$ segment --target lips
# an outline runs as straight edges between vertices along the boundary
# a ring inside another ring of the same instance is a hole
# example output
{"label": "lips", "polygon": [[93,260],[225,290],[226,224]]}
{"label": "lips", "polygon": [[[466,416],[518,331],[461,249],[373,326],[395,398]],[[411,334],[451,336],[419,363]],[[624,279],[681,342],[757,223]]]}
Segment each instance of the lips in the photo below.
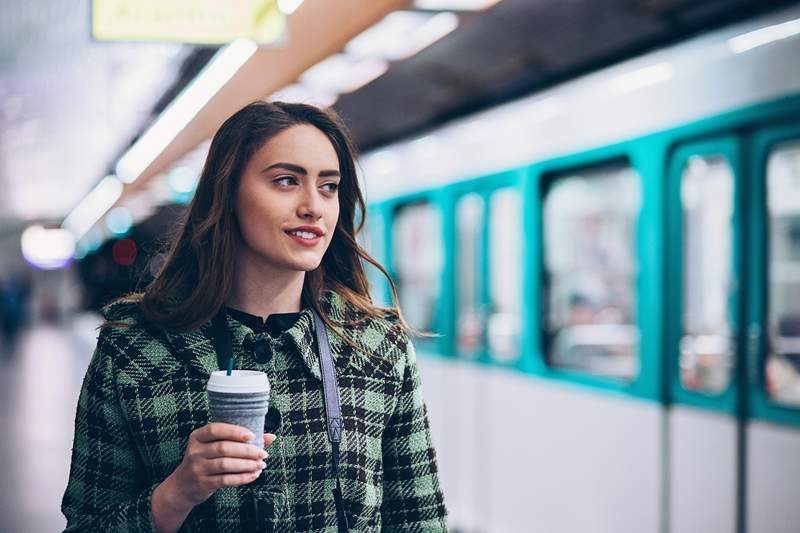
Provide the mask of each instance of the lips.
{"label": "lips", "polygon": [[303,246],[312,247],[321,241],[321,238],[324,233],[320,228],[309,226],[305,226],[289,230],[285,232],[293,241]]}
{"label": "lips", "polygon": [[320,228],[315,226],[301,226],[287,230],[285,231],[288,233],[299,232],[308,233],[312,233],[318,237],[324,235],[324,231]]}

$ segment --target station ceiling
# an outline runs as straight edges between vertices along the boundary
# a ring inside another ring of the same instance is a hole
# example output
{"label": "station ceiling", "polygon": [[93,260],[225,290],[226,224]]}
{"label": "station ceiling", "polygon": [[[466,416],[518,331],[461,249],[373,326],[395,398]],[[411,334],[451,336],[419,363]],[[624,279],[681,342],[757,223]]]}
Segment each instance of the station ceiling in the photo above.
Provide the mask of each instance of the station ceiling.
{"label": "station ceiling", "polygon": [[[0,188],[0,221],[5,228],[13,221],[60,220],[106,173],[112,172],[117,159],[149,124],[197,74],[215,53],[214,48],[167,44],[96,43],[89,38],[88,1],[44,0],[36,3],[11,2],[4,6],[4,17],[0,18]],[[408,59],[392,63],[385,74],[360,89],[340,97],[334,106],[347,121],[362,152],[417,134],[449,120],[524,95],[698,33],[799,2],[783,0],[502,0],[486,11],[458,13],[459,27],[440,41]],[[194,133],[198,139],[216,128],[208,119],[202,130]],[[403,4],[398,0],[381,0],[386,6]],[[214,117],[226,115],[218,109]],[[325,0],[307,4],[322,5]]]}
{"label": "station ceiling", "polygon": [[770,0],[503,0],[481,15],[465,14],[459,27],[445,38],[407,60],[395,64],[382,76],[357,91],[340,97],[333,107],[344,116],[362,152],[423,131],[454,118],[525,95],[574,77],[706,31],[797,3],[793,1]]}

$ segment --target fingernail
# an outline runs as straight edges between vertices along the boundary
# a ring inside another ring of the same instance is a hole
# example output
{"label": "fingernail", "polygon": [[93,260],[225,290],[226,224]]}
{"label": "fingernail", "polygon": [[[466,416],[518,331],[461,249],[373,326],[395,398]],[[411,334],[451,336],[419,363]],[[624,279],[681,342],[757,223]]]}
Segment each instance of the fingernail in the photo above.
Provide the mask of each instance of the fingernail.
{"label": "fingernail", "polygon": [[261,466],[261,468],[262,470],[266,468],[266,466],[267,466],[265,461],[262,461]]}
{"label": "fingernail", "polygon": [[268,455],[266,451],[264,450],[260,450],[260,457],[263,459],[265,459]]}
{"label": "fingernail", "polygon": [[244,433],[243,434],[243,438],[247,440],[252,440],[254,437],[253,433],[248,431]]}

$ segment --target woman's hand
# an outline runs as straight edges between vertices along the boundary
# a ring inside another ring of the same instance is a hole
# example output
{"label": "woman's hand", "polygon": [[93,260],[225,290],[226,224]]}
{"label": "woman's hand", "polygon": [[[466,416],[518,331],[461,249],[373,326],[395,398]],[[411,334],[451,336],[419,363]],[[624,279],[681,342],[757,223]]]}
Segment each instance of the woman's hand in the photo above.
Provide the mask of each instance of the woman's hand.
{"label": "woman's hand", "polygon": [[[171,530],[171,527],[160,528],[158,524],[174,524],[177,518],[181,516],[178,526],[195,506],[205,501],[219,488],[243,485],[256,479],[266,465],[264,460],[268,455],[265,450],[247,443],[252,437],[251,431],[236,425],[216,422],[208,424],[191,432],[182,462],[165,481],[155,489],[152,499],[153,514],[158,530]],[[275,439],[274,434],[264,433],[265,446],[269,446]]]}

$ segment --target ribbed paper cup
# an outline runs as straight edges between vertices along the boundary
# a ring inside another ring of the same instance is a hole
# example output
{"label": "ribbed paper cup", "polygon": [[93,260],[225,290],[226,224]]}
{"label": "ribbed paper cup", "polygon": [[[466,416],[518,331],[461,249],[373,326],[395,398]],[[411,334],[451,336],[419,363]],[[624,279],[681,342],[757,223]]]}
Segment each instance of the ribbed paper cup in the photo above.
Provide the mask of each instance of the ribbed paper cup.
{"label": "ribbed paper cup", "polygon": [[246,428],[251,431],[255,438],[248,443],[264,448],[263,438],[265,417],[269,406],[270,383],[265,372],[247,370],[234,370],[229,377],[226,371],[216,371],[212,373],[207,384],[207,390],[211,422],[220,422],[238,425]]}

